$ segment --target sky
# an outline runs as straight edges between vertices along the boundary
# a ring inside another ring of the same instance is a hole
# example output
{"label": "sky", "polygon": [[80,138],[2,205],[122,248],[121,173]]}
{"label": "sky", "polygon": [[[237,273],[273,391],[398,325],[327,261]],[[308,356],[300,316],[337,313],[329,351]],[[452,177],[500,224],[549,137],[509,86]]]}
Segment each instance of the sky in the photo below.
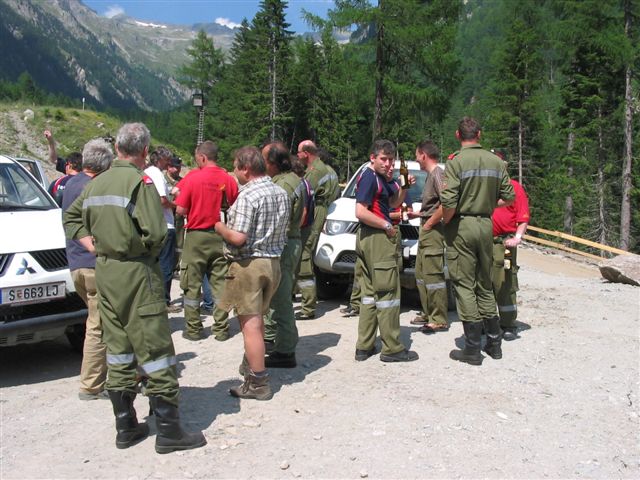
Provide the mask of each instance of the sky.
{"label": "sky", "polygon": [[[123,13],[137,20],[153,23],[165,23],[187,25],[198,23],[218,23],[231,27],[238,26],[244,17],[251,21],[258,9],[260,1],[256,0],[83,0],[83,3],[101,15],[109,17]],[[300,34],[311,30],[301,18],[301,9],[305,10],[325,18],[328,9],[334,6],[333,0],[288,0],[288,7],[286,11],[287,20],[291,25],[290,30]]]}

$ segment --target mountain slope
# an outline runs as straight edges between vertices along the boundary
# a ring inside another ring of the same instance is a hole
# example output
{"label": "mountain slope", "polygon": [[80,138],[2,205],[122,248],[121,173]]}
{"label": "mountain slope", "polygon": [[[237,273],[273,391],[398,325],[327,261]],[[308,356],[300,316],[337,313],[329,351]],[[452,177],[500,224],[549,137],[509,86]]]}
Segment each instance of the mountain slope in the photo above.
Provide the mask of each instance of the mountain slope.
{"label": "mountain slope", "polygon": [[[101,17],[77,0],[52,0],[44,2],[33,2],[25,0],[0,0],[0,43],[4,52],[0,59],[0,78],[14,81],[22,71],[28,71],[39,85],[48,90],[75,98],[86,97],[88,102],[119,109],[138,107],[148,110],[162,110],[176,106],[188,98],[189,92],[175,81],[175,71],[187,60],[186,49],[196,33],[188,27],[147,24],[122,16],[110,19]],[[217,46],[229,47],[235,31],[219,25],[213,40]]]}

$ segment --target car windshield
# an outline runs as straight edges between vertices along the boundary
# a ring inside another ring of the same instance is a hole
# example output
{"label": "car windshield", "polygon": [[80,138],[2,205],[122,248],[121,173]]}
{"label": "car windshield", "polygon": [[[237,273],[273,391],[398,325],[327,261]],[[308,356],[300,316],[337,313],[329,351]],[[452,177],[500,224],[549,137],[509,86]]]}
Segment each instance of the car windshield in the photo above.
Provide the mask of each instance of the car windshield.
{"label": "car windshield", "polygon": [[[416,183],[410,187],[408,194],[408,198],[410,198],[410,203],[420,203],[422,196],[424,186],[428,173],[424,171],[420,170],[409,169],[409,173],[416,178]],[[346,188],[343,196],[349,198],[355,198],[356,194],[356,187],[357,181],[355,181],[360,175],[364,168],[367,168],[368,163],[359,168]],[[394,179],[398,180],[398,171],[397,168],[394,172]]]}
{"label": "car windshield", "polygon": [[40,210],[46,210],[57,208],[56,204],[52,200],[47,194],[24,169],[16,164],[10,163],[0,163],[0,210],[23,210],[27,209]]}

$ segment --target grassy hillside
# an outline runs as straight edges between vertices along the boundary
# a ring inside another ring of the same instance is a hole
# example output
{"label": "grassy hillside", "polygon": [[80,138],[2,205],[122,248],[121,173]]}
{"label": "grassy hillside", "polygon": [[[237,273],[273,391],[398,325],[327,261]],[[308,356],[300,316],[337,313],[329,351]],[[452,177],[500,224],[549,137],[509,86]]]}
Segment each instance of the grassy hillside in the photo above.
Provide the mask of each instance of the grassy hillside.
{"label": "grassy hillside", "polygon": [[[17,156],[23,156],[47,161],[48,152],[46,140],[42,134],[45,129],[51,130],[56,140],[58,154],[63,157],[74,151],[81,151],[83,146],[88,140],[98,137],[115,136],[119,128],[125,121],[103,112],[70,108],[46,106],[35,106],[15,103],[7,104],[0,103],[0,153]],[[166,143],[160,138],[154,137],[152,132],[152,146],[165,145],[179,156],[186,162],[191,162],[191,154],[185,151],[176,150],[173,145]],[[32,110],[34,114],[33,118],[25,118],[24,112],[28,109]],[[126,121],[137,121],[133,118]]]}

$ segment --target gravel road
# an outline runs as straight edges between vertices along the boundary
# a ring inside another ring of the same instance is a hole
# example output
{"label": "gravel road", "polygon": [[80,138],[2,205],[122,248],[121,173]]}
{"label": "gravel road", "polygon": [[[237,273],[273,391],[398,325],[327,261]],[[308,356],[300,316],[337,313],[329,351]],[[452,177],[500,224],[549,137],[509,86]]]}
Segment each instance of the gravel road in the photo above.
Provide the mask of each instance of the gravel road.
{"label": "gravel road", "polygon": [[[340,318],[338,302],[322,302],[316,320],[300,322],[299,368],[273,371],[274,398],[269,402],[240,401],[229,396],[226,390],[240,382],[237,369],[242,353],[242,338],[234,321],[231,340],[220,344],[211,337],[193,344],[181,338],[182,314],[172,316],[173,337],[178,354],[182,396],[181,415],[187,428],[203,430],[209,442],[205,448],[159,456],[154,451],[155,422],[150,418],[152,437],[127,450],[116,450],[112,410],[108,401],[81,402],[77,398],[80,359],[62,339],[56,342],[2,349],[0,404],[1,409],[0,470],[1,479],[61,478],[437,478],[640,478],[639,413],[638,405],[640,288],[604,282],[594,266],[529,249],[521,251],[520,339],[503,344],[504,360],[485,359],[480,368],[449,361],[448,354],[455,344],[462,345],[462,325],[450,311],[451,331],[428,336],[409,324],[416,311],[407,304],[401,315],[402,337],[421,357],[411,364],[383,364],[376,356],[364,362],[353,361],[358,318]],[[135,403],[141,420],[147,416],[148,402],[139,396]]]}

